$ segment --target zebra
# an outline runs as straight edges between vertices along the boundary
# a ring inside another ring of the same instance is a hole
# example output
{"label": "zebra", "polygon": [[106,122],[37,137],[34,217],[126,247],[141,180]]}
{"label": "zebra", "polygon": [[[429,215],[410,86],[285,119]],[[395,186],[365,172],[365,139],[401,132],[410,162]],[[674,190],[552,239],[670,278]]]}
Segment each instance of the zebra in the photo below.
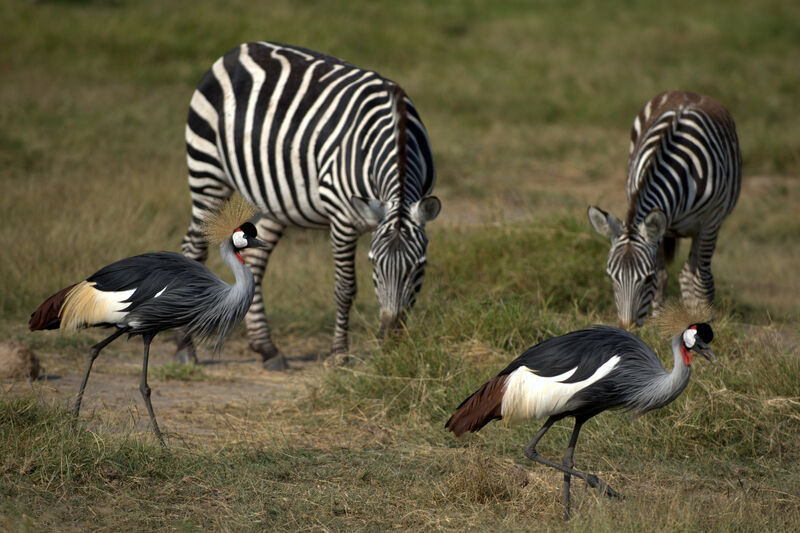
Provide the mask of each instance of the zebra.
{"label": "zebra", "polygon": [[712,304],[715,291],[710,265],[720,227],[738,200],[741,183],[741,156],[733,118],[722,104],[708,96],[679,91],[659,93],[641,109],[634,121],[631,133],[626,191],[630,209],[625,222],[595,206],[588,207],[588,218],[596,231],[612,241],[607,263],[607,274],[612,280],[619,322],[625,328],[634,323],[641,325],[652,302],[655,311],[663,301],[667,280],[666,264],[674,257],[677,238],[692,237],[692,245],[688,258],[679,275],[682,301],[689,307]]}
{"label": "zebra", "polygon": [[[356,294],[355,255],[358,236],[372,229],[369,255],[373,270],[373,281],[381,310],[379,335],[402,324],[422,285],[427,259],[426,224],[437,217],[442,202],[431,194],[435,179],[433,158],[426,130],[411,100],[397,83],[337,58],[300,47],[271,42],[249,42],[234,48],[217,60],[201,80],[192,97],[186,127],[186,141],[192,211],[191,222],[180,249],[185,256],[204,262],[208,247],[202,232],[203,220],[236,191],[260,210],[256,232],[268,246],[247,252],[244,259],[255,275],[255,298],[245,318],[250,348],[260,354],[265,368],[279,370],[287,367],[285,359],[272,341],[261,292],[261,283],[269,257],[286,227],[329,229],[334,262],[336,318],[331,354],[348,351],[349,310]],[[195,360],[192,342],[179,337],[178,359]]]}

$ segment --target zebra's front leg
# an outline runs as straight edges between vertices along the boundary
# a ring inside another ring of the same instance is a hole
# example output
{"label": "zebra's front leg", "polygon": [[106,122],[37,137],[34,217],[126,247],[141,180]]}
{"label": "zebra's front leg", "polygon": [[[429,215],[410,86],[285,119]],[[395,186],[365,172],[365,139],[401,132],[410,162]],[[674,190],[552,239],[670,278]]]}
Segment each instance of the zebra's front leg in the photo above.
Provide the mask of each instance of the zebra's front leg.
{"label": "zebra's front leg", "polygon": [[697,234],[693,237],[691,249],[687,261],[681,271],[679,278],[684,305],[690,309],[705,305],[711,305],[714,300],[715,290],[713,276],[711,270],[711,258],[715,248],[718,232],[718,228]]}
{"label": "zebra's front leg", "polygon": [[668,274],[665,257],[664,241],[658,247],[656,266],[656,276],[657,288],[653,299],[651,308],[654,315],[658,314],[661,309],[666,296],[668,278]]}
{"label": "zebra's front leg", "polygon": [[[191,194],[192,202],[192,212],[190,225],[182,241],[181,252],[186,257],[204,263],[208,256],[208,242],[204,234],[203,225],[204,221],[226,201],[234,191],[222,181],[222,174],[213,185],[207,185],[201,188],[193,189]],[[198,362],[195,346],[190,336],[186,335],[182,329],[177,329],[174,334],[177,347],[174,357],[176,362],[194,364]],[[190,184],[193,178],[190,168]]]}
{"label": "zebra's front leg", "polygon": [[335,291],[334,295],[337,311],[333,343],[330,354],[345,353],[348,349],[349,312],[357,292],[357,287],[355,273],[355,252],[359,234],[356,230],[348,228],[344,229],[331,226],[331,239],[335,268]]}
{"label": "zebra's front leg", "polygon": [[273,343],[270,330],[265,312],[262,293],[262,280],[270,255],[283,233],[284,226],[276,222],[262,217],[256,224],[258,237],[269,246],[261,248],[249,248],[245,250],[243,255],[245,262],[253,274],[255,283],[254,298],[245,318],[246,326],[250,349],[261,355],[263,369],[280,371],[289,368],[284,356]]}

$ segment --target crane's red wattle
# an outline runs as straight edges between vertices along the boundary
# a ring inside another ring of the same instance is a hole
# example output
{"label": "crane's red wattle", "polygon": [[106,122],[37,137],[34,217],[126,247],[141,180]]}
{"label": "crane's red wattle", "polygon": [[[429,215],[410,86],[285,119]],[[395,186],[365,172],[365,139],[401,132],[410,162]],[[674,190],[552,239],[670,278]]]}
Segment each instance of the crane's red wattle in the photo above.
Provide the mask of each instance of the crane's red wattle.
{"label": "crane's red wattle", "polygon": [[682,343],[681,348],[681,352],[683,359],[684,363],[688,366],[690,366],[691,362],[691,355],[684,345]]}

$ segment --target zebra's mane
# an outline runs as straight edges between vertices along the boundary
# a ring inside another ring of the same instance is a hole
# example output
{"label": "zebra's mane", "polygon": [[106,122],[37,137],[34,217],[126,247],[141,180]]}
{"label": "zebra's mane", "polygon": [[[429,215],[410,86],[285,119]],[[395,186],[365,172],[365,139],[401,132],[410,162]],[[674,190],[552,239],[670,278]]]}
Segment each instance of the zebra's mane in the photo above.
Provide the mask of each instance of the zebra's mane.
{"label": "zebra's mane", "polygon": [[398,176],[399,194],[399,207],[400,211],[395,223],[395,230],[399,236],[402,223],[402,215],[405,209],[407,170],[407,112],[405,100],[406,95],[403,89],[397,84],[393,84],[390,88],[390,95],[393,101],[392,108],[394,121]]}
{"label": "zebra's mane", "polygon": [[662,132],[658,134],[658,139],[652,151],[648,157],[647,165],[642,170],[643,177],[639,186],[631,196],[629,203],[629,208],[626,219],[627,226],[633,231],[633,224],[638,211],[640,193],[652,179],[652,169],[662,153],[664,145],[663,137],[667,136],[666,144],[671,146],[673,137],[677,131],[678,125],[685,108],[682,104],[681,106],[663,111],[660,116],[648,124],[647,130],[643,132],[637,140],[634,153],[629,166],[633,166],[644,149],[646,142],[654,127],[667,122]]}

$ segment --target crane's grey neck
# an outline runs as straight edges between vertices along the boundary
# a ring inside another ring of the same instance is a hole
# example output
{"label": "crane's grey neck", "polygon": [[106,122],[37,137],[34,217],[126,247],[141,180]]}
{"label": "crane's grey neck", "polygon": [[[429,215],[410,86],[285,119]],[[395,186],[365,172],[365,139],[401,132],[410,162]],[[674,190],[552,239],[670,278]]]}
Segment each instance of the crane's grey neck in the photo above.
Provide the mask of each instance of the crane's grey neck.
{"label": "crane's grey neck", "polygon": [[252,272],[243,264],[239,260],[231,240],[227,239],[220,244],[220,252],[222,258],[234,274],[235,282],[232,286],[217,278],[219,284],[204,296],[205,300],[205,310],[199,314],[189,326],[188,331],[190,335],[196,339],[202,340],[216,336],[215,350],[219,351],[225,338],[244,317],[248,310],[253,299],[255,282]]}
{"label": "crane's grey neck", "polygon": [[247,266],[241,262],[236,255],[236,251],[230,239],[226,239],[220,245],[220,253],[223,260],[234,274],[235,278],[235,282],[232,288],[247,291],[249,286],[249,292],[253,292],[254,282],[253,274]]}
{"label": "crane's grey neck", "polygon": [[648,383],[640,389],[637,409],[640,415],[652,410],[660,408],[668,404],[680,395],[688,383],[691,371],[689,366],[684,363],[681,351],[682,341],[681,333],[672,338],[672,349],[674,361],[672,371],[668,372],[662,367],[663,372],[657,375]]}

